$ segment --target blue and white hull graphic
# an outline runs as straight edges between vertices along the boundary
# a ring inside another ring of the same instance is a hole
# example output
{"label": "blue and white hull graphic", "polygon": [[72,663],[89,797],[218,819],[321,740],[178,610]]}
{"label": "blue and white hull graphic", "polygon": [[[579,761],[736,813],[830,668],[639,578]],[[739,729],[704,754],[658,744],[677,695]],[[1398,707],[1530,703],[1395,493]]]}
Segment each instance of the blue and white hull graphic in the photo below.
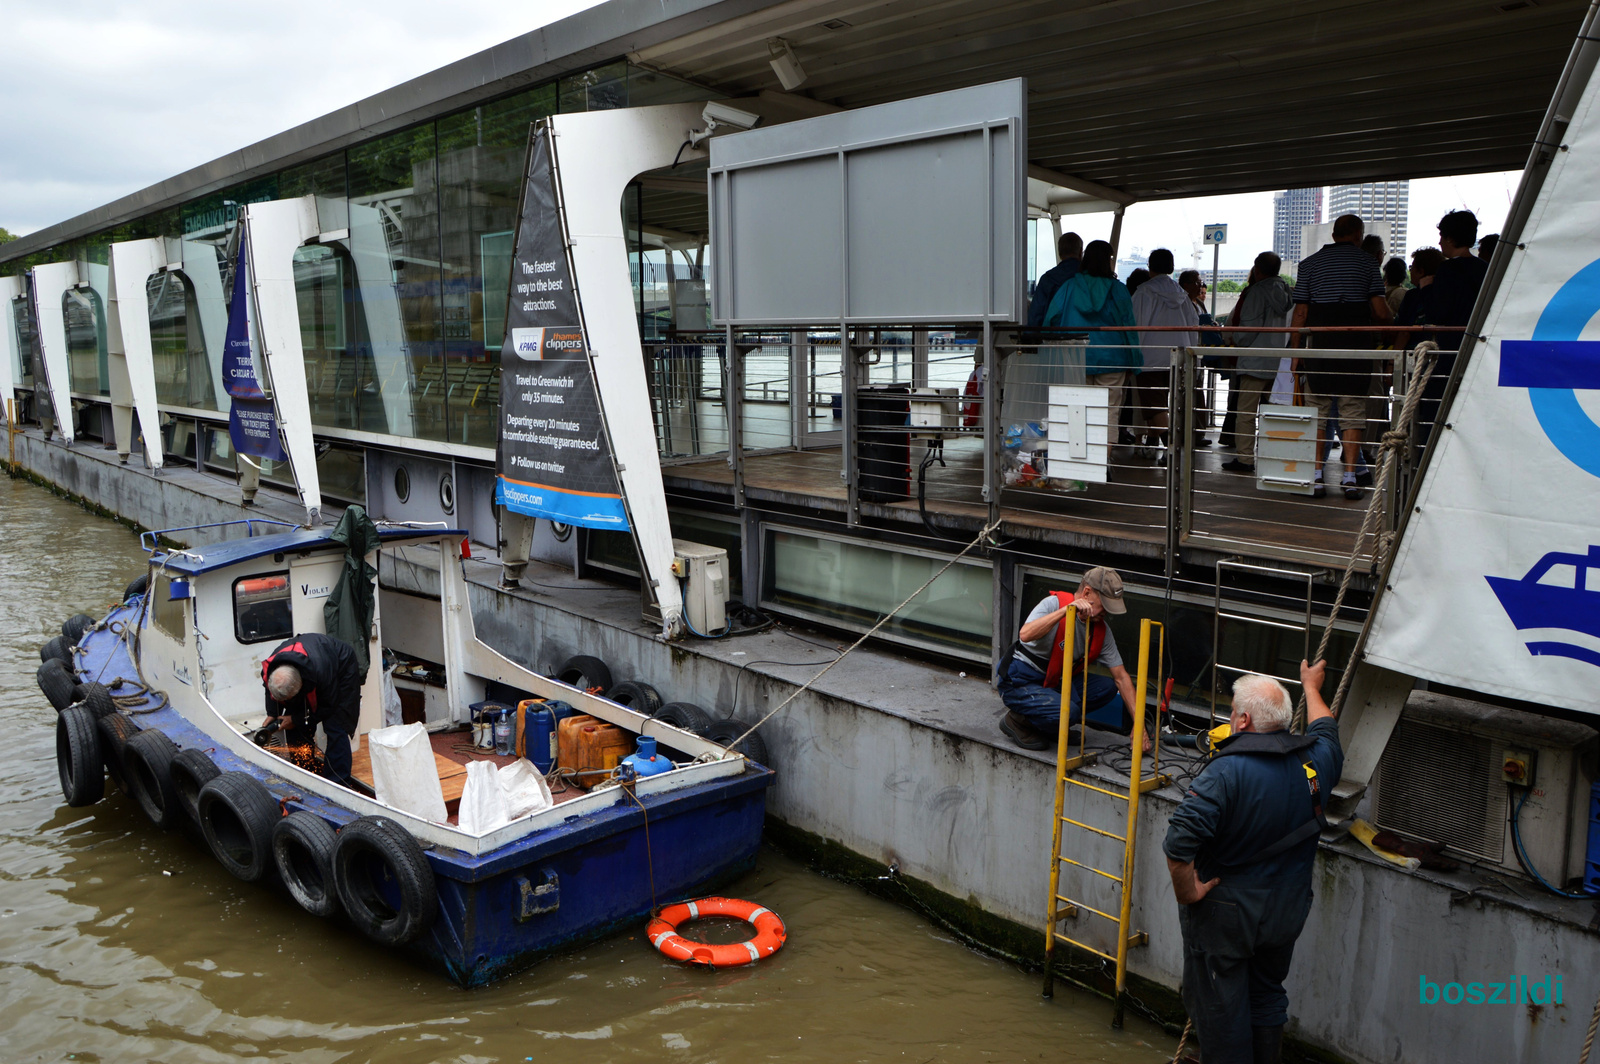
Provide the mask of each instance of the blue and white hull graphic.
{"label": "blue and white hull graphic", "polygon": [[1521,232],[1508,231],[1500,246],[1505,270],[1493,292],[1481,337],[1472,338],[1457,392],[1440,429],[1384,591],[1376,604],[1365,660],[1386,669],[1471,690],[1600,714],[1594,691],[1600,676],[1600,498],[1600,108],[1600,79],[1590,78],[1572,110],[1562,147],[1542,175],[1531,173],[1519,205],[1532,197]]}

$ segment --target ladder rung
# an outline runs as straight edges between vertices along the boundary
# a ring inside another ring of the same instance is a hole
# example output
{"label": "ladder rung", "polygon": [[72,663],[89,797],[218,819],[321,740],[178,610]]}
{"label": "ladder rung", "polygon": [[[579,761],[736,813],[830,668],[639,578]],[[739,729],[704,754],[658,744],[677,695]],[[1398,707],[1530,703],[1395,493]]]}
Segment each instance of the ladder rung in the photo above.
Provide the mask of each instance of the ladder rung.
{"label": "ladder rung", "polygon": [[1114,875],[1081,863],[1067,857],[1062,856],[1058,856],[1059,861],[1071,864],[1075,866],[1105,877],[1114,881],[1120,884],[1122,883],[1122,877]]}
{"label": "ladder rung", "polygon": [[1093,826],[1085,824],[1068,817],[1062,816],[1062,821],[1117,841],[1126,843],[1125,836],[1115,834]]}
{"label": "ladder rung", "polygon": [[1172,783],[1172,777],[1162,774],[1140,780],[1140,793],[1147,793],[1154,790],[1159,789]]}
{"label": "ladder rung", "polygon": [[1149,936],[1147,932],[1143,931],[1137,931],[1128,937],[1128,945],[1132,947],[1149,945]]}
{"label": "ladder rung", "polygon": [[1079,780],[1067,777],[1063,777],[1061,782],[1068,783],[1098,792],[1119,800],[1125,801],[1129,800],[1129,796],[1122,794],[1091,784],[1085,783]]}
{"label": "ladder rung", "polygon": [[1116,923],[1121,923],[1118,918],[1086,904],[1058,895],[1058,900],[1066,902],[1075,907],[1080,907],[1094,914]]}
{"label": "ladder rung", "polygon": [[1218,610],[1215,615],[1220,619],[1225,619],[1260,625],[1295,632],[1303,632],[1307,630],[1305,625],[1296,625],[1279,621],[1245,615],[1234,614],[1224,611]]}
{"label": "ladder rung", "polygon": [[1057,940],[1094,954],[1113,963],[1117,962],[1115,956],[1088,945],[1072,939],[1059,933],[1054,934]]}

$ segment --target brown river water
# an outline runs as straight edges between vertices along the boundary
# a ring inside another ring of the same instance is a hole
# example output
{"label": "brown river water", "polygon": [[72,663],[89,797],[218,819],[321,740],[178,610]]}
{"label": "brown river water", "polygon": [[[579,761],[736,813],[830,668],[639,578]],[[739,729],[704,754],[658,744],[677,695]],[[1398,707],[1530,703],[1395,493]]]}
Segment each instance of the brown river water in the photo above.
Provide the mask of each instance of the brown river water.
{"label": "brown river water", "polygon": [[620,935],[480,989],[463,990],[335,924],[310,918],[286,898],[233,880],[206,852],[181,834],[161,834],[111,783],[101,804],[75,810],[63,802],[54,762],[54,715],[34,681],[39,646],[80,609],[100,617],[144,563],[134,534],[24,481],[0,479],[0,868],[0,1061],[103,1061],[490,1062],[543,1061],[790,1062],[1157,1062],[1171,1059],[1174,1039],[1134,1016],[1122,1032],[1109,1029],[1109,1002],[1062,986],[1045,1002],[1037,975],[971,950],[920,915],[823,876],[768,847],[755,871],[727,891],[770,907],[786,920],[786,948],[757,967],[719,971],[690,970],[665,960],[638,934]]}

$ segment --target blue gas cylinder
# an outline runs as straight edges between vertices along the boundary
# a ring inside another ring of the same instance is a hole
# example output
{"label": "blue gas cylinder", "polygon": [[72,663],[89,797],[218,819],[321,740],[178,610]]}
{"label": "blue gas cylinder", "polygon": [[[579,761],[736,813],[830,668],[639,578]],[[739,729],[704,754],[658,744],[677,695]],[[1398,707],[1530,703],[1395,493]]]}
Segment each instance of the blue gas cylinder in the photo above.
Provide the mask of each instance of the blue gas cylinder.
{"label": "blue gas cylinder", "polygon": [[556,760],[557,752],[557,717],[547,703],[529,700],[520,704],[524,714],[524,747],[526,756],[541,773],[548,773]]}
{"label": "blue gas cylinder", "polygon": [[636,776],[643,777],[670,771],[674,766],[665,756],[657,754],[655,738],[650,736],[639,736],[636,753],[623,759],[621,765],[629,767]]}

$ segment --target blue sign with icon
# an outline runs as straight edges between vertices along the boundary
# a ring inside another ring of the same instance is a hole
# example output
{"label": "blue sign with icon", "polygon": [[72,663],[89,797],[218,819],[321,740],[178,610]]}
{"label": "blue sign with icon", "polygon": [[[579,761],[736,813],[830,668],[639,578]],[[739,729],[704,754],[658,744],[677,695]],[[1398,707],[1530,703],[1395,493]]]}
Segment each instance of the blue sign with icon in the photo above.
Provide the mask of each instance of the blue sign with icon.
{"label": "blue sign with icon", "polygon": [[[1600,391],[1600,342],[1577,339],[1600,308],[1600,260],[1594,261],[1569,279],[1548,302],[1529,340],[1502,340],[1498,386],[1527,389],[1533,410],[1544,434],[1565,458],[1594,477],[1600,477],[1600,425],[1581,407],[1578,391]],[[1516,628],[1572,631],[1600,642],[1600,546],[1589,545],[1586,554],[1548,552],[1521,578],[1485,577]],[[1534,656],[1562,656],[1600,667],[1600,651],[1590,647],[1546,640],[1525,644]]]}

